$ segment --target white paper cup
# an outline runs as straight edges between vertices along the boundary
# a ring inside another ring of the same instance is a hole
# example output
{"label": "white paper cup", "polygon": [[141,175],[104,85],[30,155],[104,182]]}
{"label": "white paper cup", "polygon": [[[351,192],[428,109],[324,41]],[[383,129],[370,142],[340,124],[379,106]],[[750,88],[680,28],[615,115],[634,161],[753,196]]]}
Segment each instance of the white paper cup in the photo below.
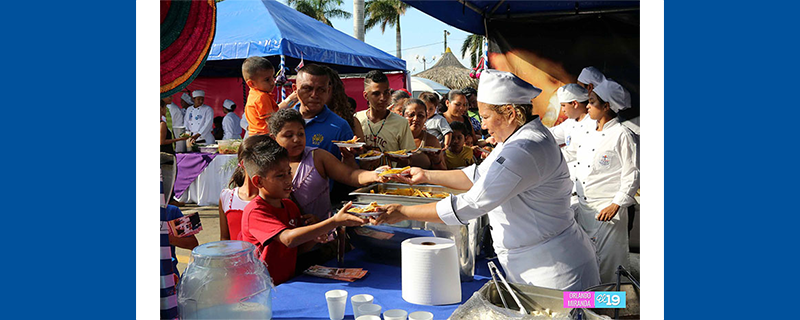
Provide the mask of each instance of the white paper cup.
{"label": "white paper cup", "polygon": [[364,304],[360,306],[359,307],[360,316],[369,315],[381,316],[381,311],[382,309],[380,305],[374,304]]}
{"label": "white paper cup", "polygon": [[372,304],[374,299],[375,298],[371,295],[367,294],[359,294],[351,297],[351,302],[353,310],[354,316],[357,319],[361,314],[359,310],[358,309],[359,306],[366,304]]}
{"label": "white paper cup", "polygon": [[344,290],[331,290],[327,292],[326,291],[325,295],[329,312],[329,318],[332,320],[343,320],[346,306],[347,297],[348,293]]}
{"label": "white paper cup", "polygon": [[372,315],[363,315],[357,318],[355,319],[357,320],[381,320],[380,316]]}
{"label": "white paper cup", "polygon": [[424,311],[415,311],[417,312],[413,312],[408,315],[408,320],[432,320],[434,315],[430,312]]}
{"label": "white paper cup", "polygon": [[399,309],[392,309],[384,312],[383,315],[384,320],[406,320],[408,314],[405,310]]}

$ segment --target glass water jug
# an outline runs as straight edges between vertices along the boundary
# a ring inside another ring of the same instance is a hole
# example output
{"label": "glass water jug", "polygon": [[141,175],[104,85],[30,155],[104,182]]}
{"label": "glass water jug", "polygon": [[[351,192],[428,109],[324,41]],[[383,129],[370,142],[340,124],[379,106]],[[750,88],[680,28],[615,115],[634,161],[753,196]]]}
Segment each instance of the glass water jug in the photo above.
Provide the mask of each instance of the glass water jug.
{"label": "glass water jug", "polygon": [[178,285],[178,304],[180,319],[272,319],[271,301],[271,290],[273,286],[271,278],[264,263],[257,259],[255,246],[247,242],[231,240],[213,242],[201,245],[192,250],[192,257]]}

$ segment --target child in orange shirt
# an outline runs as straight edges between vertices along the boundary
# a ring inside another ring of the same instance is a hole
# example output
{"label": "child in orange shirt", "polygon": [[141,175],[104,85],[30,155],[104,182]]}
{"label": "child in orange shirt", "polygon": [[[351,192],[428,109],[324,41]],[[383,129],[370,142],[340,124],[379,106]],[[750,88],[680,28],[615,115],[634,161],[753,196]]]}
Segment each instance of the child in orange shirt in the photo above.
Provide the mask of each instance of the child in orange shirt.
{"label": "child in orange shirt", "polygon": [[268,118],[279,108],[274,98],[271,93],[275,87],[275,70],[272,64],[265,58],[256,56],[247,58],[242,65],[242,74],[247,84],[250,88],[245,107],[244,115],[249,125],[248,132],[250,136],[269,133],[268,126]]}

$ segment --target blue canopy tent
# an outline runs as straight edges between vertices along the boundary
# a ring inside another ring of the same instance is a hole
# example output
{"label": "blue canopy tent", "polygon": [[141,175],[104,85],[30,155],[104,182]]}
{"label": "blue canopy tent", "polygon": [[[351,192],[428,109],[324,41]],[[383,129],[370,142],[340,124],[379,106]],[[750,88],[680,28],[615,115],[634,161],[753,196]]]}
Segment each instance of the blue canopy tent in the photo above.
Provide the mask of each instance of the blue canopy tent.
{"label": "blue canopy tent", "polygon": [[267,56],[277,67],[280,55],[285,55],[287,66],[296,66],[302,57],[305,62],[314,62],[328,65],[341,73],[364,73],[370,70],[395,71],[406,71],[406,62],[295,10],[277,1],[271,0],[254,1],[238,0],[227,0],[217,4],[217,33],[212,45],[207,64],[201,75],[215,77],[241,76],[241,64],[244,59],[253,56]]}
{"label": "blue canopy tent", "polygon": [[524,19],[534,17],[584,14],[610,13],[625,12],[633,10],[638,11],[639,7],[639,1],[534,1],[472,0],[432,1],[425,0],[402,0],[407,4],[439,20],[459,29],[479,35],[486,35],[486,27],[484,19],[488,22],[496,20]]}

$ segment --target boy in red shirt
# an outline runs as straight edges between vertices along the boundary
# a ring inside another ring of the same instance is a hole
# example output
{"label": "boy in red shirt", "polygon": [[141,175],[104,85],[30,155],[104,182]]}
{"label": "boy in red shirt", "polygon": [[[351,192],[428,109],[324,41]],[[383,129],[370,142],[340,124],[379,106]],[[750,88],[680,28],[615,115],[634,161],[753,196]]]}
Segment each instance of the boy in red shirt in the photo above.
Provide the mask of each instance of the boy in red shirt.
{"label": "boy in red shirt", "polygon": [[303,249],[309,249],[317,242],[326,242],[328,232],[340,226],[359,226],[368,221],[346,212],[351,207],[350,202],[335,215],[321,222],[313,223],[308,215],[301,216],[298,207],[289,199],[292,188],[292,175],[287,151],[267,135],[248,137],[248,147],[241,152],[246,174],[259,191],[259,195],[245,207],[242,218],[242,240],[254,244],[258,249],[259,257],[266,265],[275,285],[285,282],[294,276],[298,250],[298,246],[305,244]]}
{"label": "boy in red shirt", "polygon": [[242,66],[242,74],[247,84],[250,88],[245,107],[244,114],[249,126],[248,131],[249,135],[251,136],[269,133],[267,123],[270,116],[279,109],[274,97],[271,94],[275,87],[274,68],[266,58],[254,56],[246,59]]}

